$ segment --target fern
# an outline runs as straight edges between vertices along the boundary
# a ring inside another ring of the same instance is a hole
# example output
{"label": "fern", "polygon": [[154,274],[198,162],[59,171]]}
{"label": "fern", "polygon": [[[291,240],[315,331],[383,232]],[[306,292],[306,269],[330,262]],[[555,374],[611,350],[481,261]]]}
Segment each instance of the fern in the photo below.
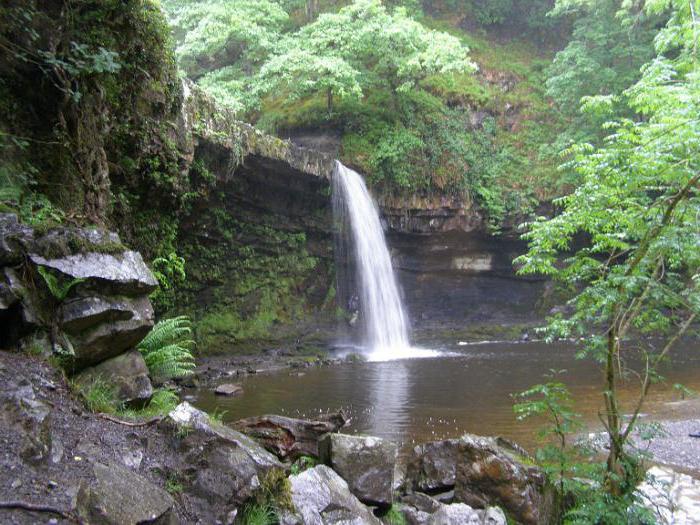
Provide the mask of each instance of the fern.
{"label": "fern", "polygon": [[194,342],[191,337],[192,332],[190,319],[186,316],[179,316],[173,318],[165,319],[157,323],[145,338],[139,343],[138,348],[142,354],[151,374],[158,377],[167,378],[181,377],[190,374],[195,366],[193,354]]}
{"label": "fern", "polygon": [[77,285],[85,281],[85,279],[81,278],[73,279],[67,282],[62,283],[50,270],[42,266],[37,266],[37,270],[44,280],[49,290],[56,300],[57,299],[60,303],[65,299],[72,288]]}

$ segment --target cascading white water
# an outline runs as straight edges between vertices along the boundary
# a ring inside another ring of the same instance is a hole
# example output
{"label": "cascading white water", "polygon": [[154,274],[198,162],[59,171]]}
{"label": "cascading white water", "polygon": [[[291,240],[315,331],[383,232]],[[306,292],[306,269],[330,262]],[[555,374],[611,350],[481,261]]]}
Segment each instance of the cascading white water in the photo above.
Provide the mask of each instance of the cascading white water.
{"label": "cascading white water", "polygon": [[402,304],[390,257],[379,218],[378,210],[362,178],[359,174],[336,161],[333,177],[333,209],[340,229],[349,239],[354,257],[355,275],[349,276],[359,289],[360,308],[365,332],[364,344],[370,351],[369,360],[384,360],[408,357],[425,357],[433,352],[411,348],[408,336],[408,320]]}

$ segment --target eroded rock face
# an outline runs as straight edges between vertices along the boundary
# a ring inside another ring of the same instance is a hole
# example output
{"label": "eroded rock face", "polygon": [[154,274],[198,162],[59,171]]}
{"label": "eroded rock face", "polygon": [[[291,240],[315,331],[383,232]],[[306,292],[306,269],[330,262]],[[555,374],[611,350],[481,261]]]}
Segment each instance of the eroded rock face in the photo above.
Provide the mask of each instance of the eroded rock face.
{"label": "eroded rock face", "polygon": [[89,486],[84,486],[78,496],[78,507],[81,517],[91,523],[100,523],[112,525],[134,525],[146,523],[169,524],[177,523],[173,512],[174,500],[167,492],[139,475],[115,463],[107,464],[96,462],[92,465],[95,481]]}
{"label": "eroded rock face", "polygon": [[87,385],[99,379],[111,383],[116,389],[116,393],[119,399],[131,405],[143,405],[152,397],[153,389],[148,374],[148,369],[141,353],[135,349],[107,360],[78,374],[74,379],[80,384]]}
{"label": "eroded rock face", "polygon": [[409,196],[396,196],[387,194],[378,196],[378,203],[390,228],[395,231],[415,233],[427,233],[442,232],[458,230],[468,232],[484,228],[483,212],[474,207],[473,203],[462,198],[444,195],[439,195],[427,197],[415,195]]}
{"label": "eroded rock face", "polygon": [[125,251],[117,254],[91,252],[74,254],[59,258],[49,259],[36,254],[29,257],[34,264],[54,269],[72,279],[84,279],[93,282],[97,285],[107,286],[116,292],[128,295],[148,294],[155,290],[158,284],[138,252],[130,251]]}
{"label": "eroded rock face", "polygon": [[19,224],[15,215],[0,214],[0,322],[12,328],[0,334],[0,346],[11,347],[17,345],[21,339],[38,330],[50,334],[53,348],[73,357],[72,366],[77,369],[95,365],[133,348],[146,335],[153,325],[153,311],[148,295],[158,284],[139,253],[125,249],[116,233],[98,229],[59,227],[40,233],[27,226]]}
{"label": "eroded rock face", "polygon": [[503,511],[497,507],[490,507],[486,509],[475,509],[463,503],[443,504],[431,497],[419,492],[405,495],[396,507],[403,515],[409,525],[506,525],[506,520]]}
{"label": "eroded rock face", "polygon": [[289,478],[291,486],[291,498],[297,512],[298,516],[285,516],[280,522],[285,525],[296,523],[307,525],[380,525],[380,521],[350,491],[347,483],[336,472],[324,465],[320,465]]}
{"label": "eroded rock face", "polygon": [[244,434],[211,420],[207,414],[193,407],[188,402],[183,402],[170,413],[163,424],[175,426],[177,434],[184,436],[182,447],[188,464],[192,466],[193,483],[193,491],[201,497],[215,503],[224,503],[239,504],[251,497],[260,486],[261,479],[273,469],[282,469],[283,465],[270,453]]}
{"label": "eroded rock face", "polygon": [[406,483],[412,489],[430,493],[448,491],[454,487],[456,476],[456,466],[459,453],[459,439],[448,439],[448,440],[428,442],[414,447],[408,457],[406,469]]}
{"label": "eroded rock face", "polygon": [[393,500],[393,487],[395,466],[398,450],[397,445],[388,441],[374,437],[353,436],[342,434],[328,434],[321,439],[320,448],[321,461],[332,467],[347,483],[352,493],[365,503],[382,506],[390,506]]}
{"label": "eroded rock face", "polygon": [[466,435],[461,438],[459,445],[459,456],[456,472],[455,501],[462,502],[477,508],[483,508],[493,505],[501,506],[520,523],[536,525],[550,523],[552,509],[551,492],[547,486],[544,473],[537,467],[526,465],[523,460],[522,450],[508,441],[496,438]]}
{"label": "eroded rock face", "polygon": [[20,450],[17,451],[22,459],[33,464],[41,463],[49,458],[52,445],[50,407],[37,397],[33,387],[26,380],[22,379],[17,383],[17,387],[12,392],[8,392],[0,400],[0,423],[7,428],[11,428],[21,439]]}

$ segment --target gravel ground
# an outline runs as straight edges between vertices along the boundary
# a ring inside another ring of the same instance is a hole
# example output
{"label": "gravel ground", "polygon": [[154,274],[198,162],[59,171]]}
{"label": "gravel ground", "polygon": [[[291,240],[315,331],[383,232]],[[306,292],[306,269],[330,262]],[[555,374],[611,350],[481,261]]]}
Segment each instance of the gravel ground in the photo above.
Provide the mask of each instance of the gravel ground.
{"label": "gravel ground", "polygon": [[[700,477],[700,438],[693,438],[688,435],[692,433],[700,433],[700,419],[688,419],[675,421],[663,421],[661,424],[667,435],[653,439],[647,444],[640,444],[641,448],[646,449],[653,455],[656,462],[668,465],[696,477]],[[638,444],[641,441],[637,439]]]}

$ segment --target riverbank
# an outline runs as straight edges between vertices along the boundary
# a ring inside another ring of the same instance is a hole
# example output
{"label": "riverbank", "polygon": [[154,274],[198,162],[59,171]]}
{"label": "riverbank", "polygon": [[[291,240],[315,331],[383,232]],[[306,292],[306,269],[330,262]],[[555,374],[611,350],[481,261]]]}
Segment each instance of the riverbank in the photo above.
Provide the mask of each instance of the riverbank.
{"label": "riverbank", "polygon": [[[414,504],[403,498],[414,493],[412,476],[395,478],[395,473],[407,469],[397,465],[396,446],[378,438],[358,438],[337,433],[343,423],[342,418],[312,421],[271,417],[290,433],[280,442],[277,434],[261,432],[266,427],[250,426],[251,433],[260,443],[183,402],[166,415],[140,421],[87,412],[62,373],[40,358],[0,350],[0,503],[0,522],[16,524],[53,523],[93,523],[121,525],[143,523],[205,523],[250,524],[250,512],[271,512],[284,525],[302,525],[314,523],[338,524],[351,517],[364,524],[392,523],[390,514],[408,513],[442,519],[441,524],[458,525],[467,519],[505,525],[504,512],[490,506],[496,495],[482,494],[479,512],[461,501],[440,502],[423,493]],[[529,472],[518,480],[534,490],[524,502],[528,512],[538,515],[540,476]],[[456,463],[448,468],[448,489],[456,484]],[[323,501],[308,497],[325,485]],[[322,452],[322,441],[332,439],[334,448]],[[358,480],[372,479],[366,487]],[[302,463],[294,461],[303,455]]]}
{"label": "riverbank", "polygon": [[[295,521],[279,521],[286,525],[311,523],[303,512],[319,512],[300,503],[309,497],[304,491],[324,482],[351,516],[365,515],[365,523],[392,523],[390,511],[425,519],[415,523],[433,523],[430,517],[438,513],[453,516],[447,524],[462,524],[473,508],[499,504],[510,514],[523,511],[520,521],[527,523],[534,519],[529,513],[552,512],[538,471],[520,448],[504,440],[471,436],[420,443],[400,454],[392,440],[339,434],[336,456],[322,456],[321,448],[324,432],[340,430],[343,420],[316,416],[317,421],[275,416],[237,421],[227,426],[184,403],[168,415],[132,420],[87,411],[63,374],[41,358],[0,350],[0,522],[14,524],[49,523],[213,523],[246,524],[241,516],[257,498],[259,483],[267,483],[273,470],[284,474],[274,484],[303,516]],[[657,460],[700,478],[697,461],[700,441],[683,434],[698,427],[700,420],[688,418],[662,422],[670,434],[652,441],[651,449]],[[506,464],[515,461],[517,476],[504,479],[481,479],[479,496],[464,489],[481,470],[468,470],[470,454]],[[352,481],[368,476],[391,487],[380,504],[362,505],[353,494],[364,494]],[[677,418],[696,413],[700,401],[692,400],[667,404]],[[309,453],[313,459],[303,459],[301,468],[294,460]],[[478,524],[486,518],[485,510],[475,514]],[[527,486],[525,501],[516,495]],[[231,428],[249,433],[258,443]],[[313,467],[320,460],[331,467]],[[367,465],[359,460],[374,457]],[[503,496],[503,486],[512,487]]]}

